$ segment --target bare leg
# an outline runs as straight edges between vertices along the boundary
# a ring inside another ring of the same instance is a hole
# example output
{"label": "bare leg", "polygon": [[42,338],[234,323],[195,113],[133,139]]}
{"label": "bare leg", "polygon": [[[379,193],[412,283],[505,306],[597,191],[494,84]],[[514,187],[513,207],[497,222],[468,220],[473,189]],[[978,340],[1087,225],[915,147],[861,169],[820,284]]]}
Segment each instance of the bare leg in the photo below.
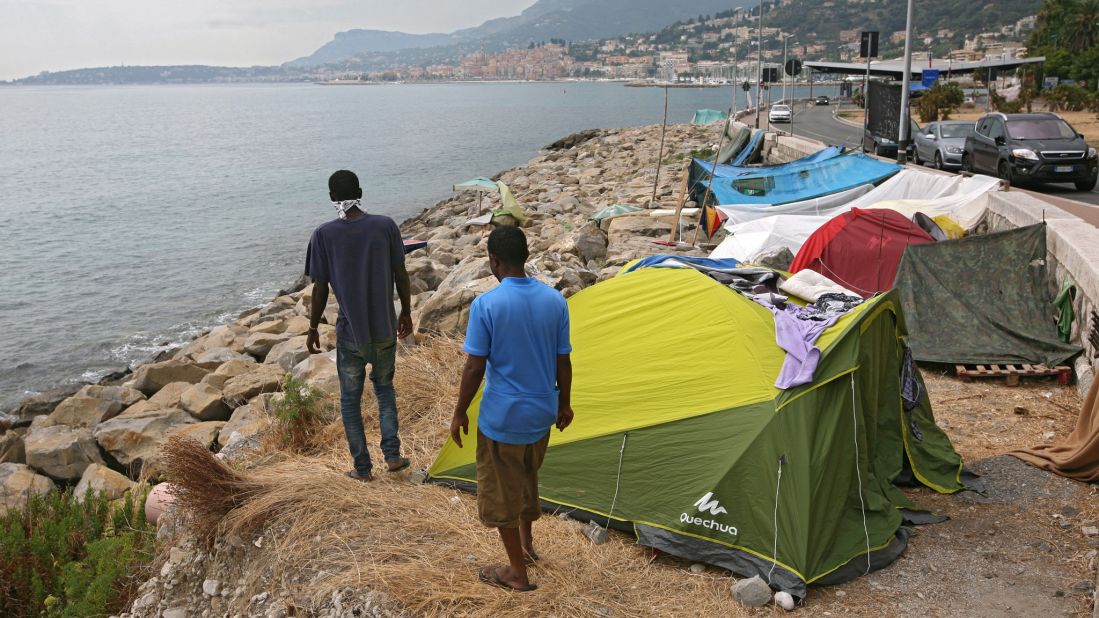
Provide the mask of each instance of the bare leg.
{"label": "bare leg", "polygon": [[512,587],[526,587],[529,583],[526,565],[524,560],[519,528],[497,528],[508,556],[509,566],[498,569],[498,576]]}
{"label": "bare leg", "polygon": [[537,560],[538,556],[533,547],[532,525],[532,521],[521,520],[519,530],[521,545],[526,558],[530,560]]}

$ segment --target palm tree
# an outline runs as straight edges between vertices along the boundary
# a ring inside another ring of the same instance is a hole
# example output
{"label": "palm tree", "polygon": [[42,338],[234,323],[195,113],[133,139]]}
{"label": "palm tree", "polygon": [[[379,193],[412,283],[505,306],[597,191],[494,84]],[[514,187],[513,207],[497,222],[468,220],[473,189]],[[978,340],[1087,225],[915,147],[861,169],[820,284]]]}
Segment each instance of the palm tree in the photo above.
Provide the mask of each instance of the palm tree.
{"label": "palm tree", "polygon": [[1099,39],[1099,0],[1076,0],[1072,5],[1065,24],[1066,36],[1066,41],[1071,51],[1078,52],[1093,47]]}

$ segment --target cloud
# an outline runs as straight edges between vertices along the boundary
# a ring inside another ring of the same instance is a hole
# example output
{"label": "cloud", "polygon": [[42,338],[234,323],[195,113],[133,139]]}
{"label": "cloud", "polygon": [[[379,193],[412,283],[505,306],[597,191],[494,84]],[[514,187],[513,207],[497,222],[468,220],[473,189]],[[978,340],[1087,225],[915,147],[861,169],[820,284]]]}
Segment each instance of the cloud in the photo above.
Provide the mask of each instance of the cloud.
{"label": "cloud", "polygon": [[0,0],[0,79],[12,79],[51,70],[122,64],[211,64],[235,66],[278,64],[310,53],[341,31],[358,27],[416,33],[445,32],[477,25],[490,18],[515,15],[535,0],[403,0],[396,2],[341,0],[169,0]]}

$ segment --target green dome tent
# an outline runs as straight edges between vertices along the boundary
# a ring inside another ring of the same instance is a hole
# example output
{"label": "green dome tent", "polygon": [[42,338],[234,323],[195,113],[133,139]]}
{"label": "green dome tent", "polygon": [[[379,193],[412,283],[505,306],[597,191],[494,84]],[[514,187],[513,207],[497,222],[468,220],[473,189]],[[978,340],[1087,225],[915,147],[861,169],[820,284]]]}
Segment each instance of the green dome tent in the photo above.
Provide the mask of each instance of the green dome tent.
{"label": "green dome tent", "polygon": [[[913,507],[892,482],[909,471],[923,484],[945,494],[960,490],[961,461],[945,434],[935,424],[925,390],[921,388],[918,407],[906,412],[901,395],[904,325],[894,293],[879,296],[846,314],[817,340],[822,354],[812,383],[786,391],[773,387],[786,354],[775,343],[774,317],[767,309],[694,270],[650,268],[622,274],[570,297],[573,352],[575,422],[564,433],[554,430],[540,476],[540,496],[545,507],[635,534],[640,543],[670,554],[723,567],[745,576],[759,574],[775,587],[804,597],[806,584],[837,583],[888,564],[904,550],[909,530],[902,527],[902,510]],[[475,486],[475,449],[472,442],[460,450],[448,439],[428,473],[434,481],[472,490]],[[479,396],[469,410],[471,425],[476,423]]]}

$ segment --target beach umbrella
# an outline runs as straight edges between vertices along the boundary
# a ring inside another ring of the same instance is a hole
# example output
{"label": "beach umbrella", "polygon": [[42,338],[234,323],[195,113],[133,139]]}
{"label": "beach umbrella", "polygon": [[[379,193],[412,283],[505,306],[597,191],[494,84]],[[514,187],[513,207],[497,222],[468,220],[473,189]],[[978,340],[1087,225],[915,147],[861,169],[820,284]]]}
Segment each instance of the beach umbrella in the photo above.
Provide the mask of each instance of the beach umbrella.
{"label": "beach umbrella", "polygon": [[453,185],[453,190],[457,192],[474,191],[478,193],[478,213],[480,210],[484,193],[499,193],[500,190],[496,182],[484,177],[478,177],[473,179],[469,180]]}

